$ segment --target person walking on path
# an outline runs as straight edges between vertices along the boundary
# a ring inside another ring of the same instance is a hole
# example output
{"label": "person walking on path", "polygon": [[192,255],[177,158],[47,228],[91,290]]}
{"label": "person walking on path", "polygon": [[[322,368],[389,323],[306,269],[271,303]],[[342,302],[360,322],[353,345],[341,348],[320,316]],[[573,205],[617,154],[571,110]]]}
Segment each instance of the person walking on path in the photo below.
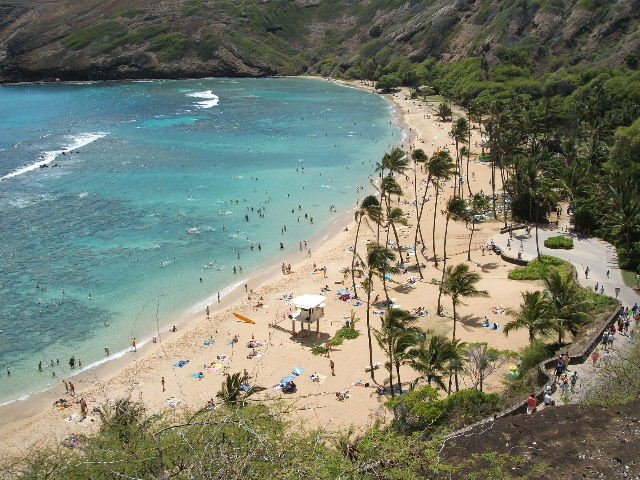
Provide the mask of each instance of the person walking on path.
{"label": "person walking on path", "polygon": [[532,414],[536,413],[537,409],[537,400],[535,394],[536,393],[531,393],[527,400],[527,414]]}
{"label": "person walking on path", "polygon": [[332,376],[335,376],[335,365],[333,359],[330,359],[329,365],[330,367]]}
{"label": "person walking on path", "polygon": [[594,350],[591,356],[592,361],[593,363],[593,367],[596,368],[598,367],[598,363],[600,356],[597,350]]}
{"label": "person walking on path", "polygon": [[589,274],[590,270],[588,266],[585,269],[585,278],[588,279]]}
{"label": "person walking on path", "polygon": [[166,378],[162,377],[161,378],[162,391],[165,392],[165,379]]}
{"label": "person walking on path", "polygon": [[570,390],[572,394],[575,390],[576,384],[577,384],[578,376],[576,371],[573,371],[573,372],[570,378]]}

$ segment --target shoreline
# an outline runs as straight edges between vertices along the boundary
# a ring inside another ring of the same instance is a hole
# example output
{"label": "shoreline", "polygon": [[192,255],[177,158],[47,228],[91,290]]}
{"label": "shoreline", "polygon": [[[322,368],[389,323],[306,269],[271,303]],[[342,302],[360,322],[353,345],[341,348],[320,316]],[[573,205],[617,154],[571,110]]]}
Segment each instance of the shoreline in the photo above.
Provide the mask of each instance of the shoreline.
{"label": "shoreline", "polygon": [[[327,231],[320,230],[312,241],[313,255],[296,254],[290,257],[294,272],[285,276],[277,272],[276,261],[272,270],[247,279],[257,298],[264,297],[264,306],[257,309],[240,288],[235,288],[221,305],[214,304],[210,320],[206,320],[203,312],[187,312],[178,333],[134,355],[127,355],[106,364],[113,367],[98,368],[78,381],[76,403],[82,395],[93,406],[125,396],[143,401],[151,412],[165,412],[171,399],[177,400],[178,410],[198,408],[215,395],[221,379],[208,372],[199,381],[191,378],[190,372],[207,364],[215,353],[227,356],[225,370],[219,374],[249,371],[254,383],[267,387],[266,398],[283,398],[267,388],[296,365],[304,366],[306,373],[319,372],[323,378],[321,384],[304,382],[301,387],[308,395],[291,398],[302,403],[293,412],[294,417],[307,425],[334,429],[354,425],[358,428],[388,417],[389,413],[382,405],[384,399],[369,388],[356,388],[357,380],[369,377],[360,368],[367,364],[366,336],[360,324],[360,337],[330,352],[338,367],[335,377],[327,370],[328,358],[311,355],[309,348],[315,344],[311,338],[283,335],[281,330],[269,327],[273,324],[288,325],[285,314],[288,305],[280,300],[283,293],[315,293],[324,285],[330,285],[326,310],[321,328],[323,341],[341,326],[352,311],[361,319],[366,308],[339,301],[335,296],[336,284],[350,285],[350,279],[335,280],[339,271],[351,262],[355,232],[352,206],[335,217]],[[56,442],[71,432],[94,431],[99,422],[96,418],[78,421],[76,405],[67,412],[58,412],[42,399],[37,405],[12,414],[4,407],[0,407],[0,418],[12,418],[0,425],[0,437],[7,452],[21,451],[34,444],[35,438],[44,431],[49,441]],[[482,318],[473,313],[488,311],[492,303],[516,307],[520,290],[526,289],[532,283],[495,284],[506,280],[508,267],[488,256],[485,264],[475,263],[484,273],[481,288],[490,288],[494,298],[474,301],[473,308],[462,308],[468,319],[459,327],[464,340],[486,341],[499,348],[516,348],[527,343],[526,334],[513,333],[506,342],[504,336],[477,328]],[[429,155],[437,148],[452,148],[447,133],[449,125],[438,122],[429,115],[431,105],[420,104],[416,112],[410,112],[418,102],[408,99],[405,91],[384,97],[390,102],[396,124],[404,127],[405,136],[400,142],[414,148],[424,148]],[[411,289],[403,290],[400,277],[391,295],[399,297],[407,310],[420,306],[435,312],[433,304],[438,289],[429,281],[440,273],[429,264],[424,278]],[[453,261],[465,261],[468,232],[465,226],[451,222],[448,257]],[[479,262],[479,246],[498,230],[501,222],[487,222],[479,225],[474,236],[474,255]],[[235,347],[226,340],[238,334],[241,343],[254,336],[264,343],[257,358],[245,357],[242,344]],[[420,319],[421,327],[433,333],[450,332],[449,318],[430,315]],[[488,179],[487,167],[474,160],[473,188],[479,191]],[[410,223],[416,222],[410,206],[413,193],[409,180],[401,179],[407,195],[404,204]],[[351,389],[351,399],[336,409],[334,391]],[[375,238],[375,232],[363,223],[358,250],[368,241]],[[256,320],[255,326],[240,323],[230,314],[234,309]],[[407,246],[413,237],[412,226],[398,228]],[[329,276],[324,276],[311,268],[316,263],[329,266]],[[185,370],[173,365],[179,358],[193,361]],[[341,84],[346,87],[369,89],[363,85],[315,78]],[[203,339],[216,337],[213,347],[203,346]],[[64,397],[54,386],[50,399]],[[159,385],[161,377],[168,379],[166,392]],[[376,344],[374,360],[384,359]],[[403,366],[403,378],[411,377],[411,370]],[[375,376],[384,385],[385,370]],[[442,241],[442,226],[439,221],[437,240]],[[443,190],[442,202],[451,193],[448,187]],[[425,181],[420,171],[419,195]],[[372,326],[377,327],[378,316],[372,315]],[[500,388],[500,379],[496,378],[494,388]],[[377,282],[373,288],[382,293]],[[426,217],[430,229],[431,214]],[[425,210],[433,210],[428,202]]]}

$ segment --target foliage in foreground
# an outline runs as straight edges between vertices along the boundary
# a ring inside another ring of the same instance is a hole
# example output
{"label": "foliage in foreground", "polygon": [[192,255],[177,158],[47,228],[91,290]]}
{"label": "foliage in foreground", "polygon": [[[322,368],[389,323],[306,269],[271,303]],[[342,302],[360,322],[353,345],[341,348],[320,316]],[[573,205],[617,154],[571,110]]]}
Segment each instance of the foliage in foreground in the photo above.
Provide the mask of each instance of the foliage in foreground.
{"label": "foliage in foreground", "polygon": [[548,238],[544,241],[544,246],[551,249],[572,249],[574,245],[573,244],[573,239],[562,236],[555,236]]}
{"label": "foliage in foreground", "polygon": [[[424,441],[417,435],[405,435],[392,429],[375,427],[356,437],[349,432],[333,434],[322,430],[306,431],[302,428],[295,428],[286,421],[288,412],[277,405],[271,408],[253,404],[243,408],[220,407],[214,410],[202,410],[193,414],[145,416],[142,406],[129,400],[121,400],[120,409],[131,407],[128,414],[106,415],[100,432],[95,436],[81,437],[79,448],[58,450],[45,448],[30,452],[24,458],[0,464],[0,469],[9,478],[45,478],[56,480],[135,478],[146,479],[262,479],[267,478],[290,479],[328,479],[477,478],[478,473],[486,478],[522,478],[521,474],[512,477],[512,467],[526,463],[524,459],[509,454],[492,452],[471,457],[468,461],[452,465],[438,460],[441,443]],[[458,409],[471,404],[465,395],[465,401],[455,403]],[[437,421],[442,422],[444,417],[440,415]]]}

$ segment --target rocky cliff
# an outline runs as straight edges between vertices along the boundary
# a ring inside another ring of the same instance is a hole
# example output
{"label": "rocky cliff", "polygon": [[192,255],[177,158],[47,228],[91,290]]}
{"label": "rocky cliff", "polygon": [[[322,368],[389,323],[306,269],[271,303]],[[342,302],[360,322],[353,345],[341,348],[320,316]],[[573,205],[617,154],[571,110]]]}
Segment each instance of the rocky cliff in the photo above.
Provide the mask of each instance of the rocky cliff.
{"label": "rocky cliff", "polygon": [[500,45],[519,46],[544,68],[559,62],[572,65],[585,62],[610,66],[623,63],[628,56],[640,54],[640,0],[194,0],[24,0],[0,1],[0,81],[107,79],[132,78],[169,78],[215,76],[257,76],[311,72],[337,75],[370,61],[381,66],[399,54],[418,61],[428,57],[449,61],[472,55],[482,55],[490,61]]}

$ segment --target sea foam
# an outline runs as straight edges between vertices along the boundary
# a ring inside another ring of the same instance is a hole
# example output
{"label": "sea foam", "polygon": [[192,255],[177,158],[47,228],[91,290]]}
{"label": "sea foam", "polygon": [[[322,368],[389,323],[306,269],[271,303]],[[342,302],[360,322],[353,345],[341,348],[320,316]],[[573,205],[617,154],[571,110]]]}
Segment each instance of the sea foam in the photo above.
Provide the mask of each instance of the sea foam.
{"label": "sea foam", "polygon": [[197,98],[206,99],[206,100],[195,102],[195,106],[196,105],[201,108],[210,108],[219,104],[219,97],[210,90],[189,93],[185,94],[190,97]]}
{"label": "sea foam", "polygon": [[82,133],[75,136],[71,136],[68,144],[61,149],[57,150],[47,151],[42,153],[39,161],[19,168],[1,177],[0,176],[0,181],[15,177],[40,168],[41,166],[48,165],[56,159],[59,155],[76,150],[93,142],[107,135],[107,133],[97,132],[93,133]]}

